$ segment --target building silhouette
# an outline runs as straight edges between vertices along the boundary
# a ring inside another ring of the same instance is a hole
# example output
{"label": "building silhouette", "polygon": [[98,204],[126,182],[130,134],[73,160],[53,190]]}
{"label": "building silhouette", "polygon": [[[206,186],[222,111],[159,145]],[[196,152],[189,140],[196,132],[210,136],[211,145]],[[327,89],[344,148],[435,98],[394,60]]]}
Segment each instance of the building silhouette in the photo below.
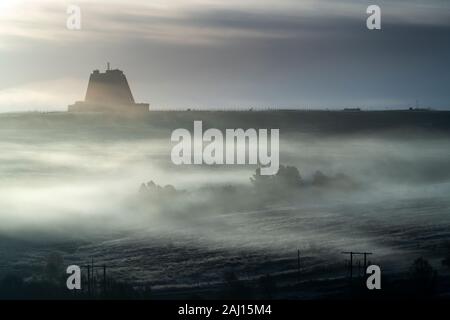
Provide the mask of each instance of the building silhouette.
{"label": "building silhouette", "polygon": [[103,73],[98,70],[94,70],[90,75],[88,87],[84,101],[78,101],[68,107],[69,112],[149,112],[149,104],[143,103],[135,103],[134,99],[125,74],[120,69],[110,69],[110,66],[108,62],[107,70]]}

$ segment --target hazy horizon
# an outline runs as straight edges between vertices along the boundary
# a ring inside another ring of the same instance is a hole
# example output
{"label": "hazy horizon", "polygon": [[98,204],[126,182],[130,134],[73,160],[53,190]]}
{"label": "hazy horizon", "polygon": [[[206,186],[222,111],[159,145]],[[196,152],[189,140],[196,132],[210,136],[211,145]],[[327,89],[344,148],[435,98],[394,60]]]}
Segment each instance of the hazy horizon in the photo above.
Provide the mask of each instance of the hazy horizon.
{"label": "hazy horizon", "polygon": [[[366,28],[366,8],[373,2],[349,0],[339,2],[327,0],[311,1],[228,1],[208,0],[144,1],[111,1],[3,0],[0,5],[0,65],[3,75],[0,79],[0,112],[67,110],[67,105],[84,98],[89,75],[95,69],[105,70],[107,62],[125,72],[137,102],[148,102],[155,109],[276,108],[337,109],[345,107],[360,107],[366,109],[405,108],[418,106],[450,110],[450,42],[450,2],[435,0],[424,4],[417,1],[376,1],[382,11],[382,30],[370,31]],[[82,30],[71,31],[66,28],[67,7],[70,3],[81,7]]]}

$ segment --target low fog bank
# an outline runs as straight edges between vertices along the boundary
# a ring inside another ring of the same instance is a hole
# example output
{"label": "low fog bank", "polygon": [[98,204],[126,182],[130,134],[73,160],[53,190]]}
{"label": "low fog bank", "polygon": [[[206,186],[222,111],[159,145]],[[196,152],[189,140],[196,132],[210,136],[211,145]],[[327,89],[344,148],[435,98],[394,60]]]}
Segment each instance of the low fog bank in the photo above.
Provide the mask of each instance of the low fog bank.
{"label": "low fog bank", "polygon": [[[385,199],[407,199],[445,197],[450,179],[450,168],[447,164],[450,157],[450,140],[441,138],[409,140],[403,141],[369,137],[340,137],[318,138],[311,135],[299,134],[296,139],[284,139],[281,132],[280,153],[281,175],[286,166],[295,168],[285,175],[293,179],[288,184],[272,182],[272,190],[256,195],[248,191],[260,188],[262,184],[251,183],[257,166],[174,166],[170,160],[171,143],[169,139],[155,139],[143,137],[129,141],[91,141],[83,139],[76,142],[51,142],[39,140],[35,143],[11,141],[6,137],[0,144],[3,151],[0,155],[0,205],[1,230],[5,231],[23,227],[55,230],[65,224],[79,224],[88,228],[106,216],[109,222],[101,225],[119,229],[131,223],[138,211],[134,209],[140,184],[151,180],[162,186],[169,185],[190,195],[176,196],[164,204],[164,198],[155,197],[147,211],[148,216],[156,221],[168,211],[183,212],[189,203],[208,203],[212,206],[207,215],[221,212],[260,209],[266,206],[282,204],[291,205],[295,198],[295,205],[314,204],[318,206],[338,201],[344,203],[381,202]],[[227,197],[234,193],[234,197],[231,202]],[[197,212],[187,212],[194,217]]]}
{"label": "low fog bank", "polygon": [[[0,131],[2,135],[0,161],[0,228],[2,265],[38,263],[50,251],[61,251],[69,261],[83,261],[92,256],[113,263],[126,264],[139,277],[163,277],[162,270],[183,260],[183,251],[195,251],[186,263],[193,270],[200,267],[196,257],[210,254],[215,266],[230,258],[231,252],[254,257],[255,263],[269,254],[273,260],[284,259],[298,248],[308,257],[342,260],[342,250],[369,250],[377,253],[376,260],[396,261],[395,266],[401,268],[418,254],[438,258],[445,243],[450,240],[450,201],[448,197],[450,189],[450,141],[447,135],[434,134],[411,137],[381,133],[377,134],[322,135],[309,132],[285,133],[280,127],[280,171],[275,177],[258,176],[257,166],[174,166],[170,160],[170,135],[161,123],[156,129],[138,121],[136,127],[106,122],[95,128],[50,125],[47,129],[23,126],[24,131],[5,126]],[[204,260],[201,268],[210,263]],[[126,276],[128,269],[120,271]]]}

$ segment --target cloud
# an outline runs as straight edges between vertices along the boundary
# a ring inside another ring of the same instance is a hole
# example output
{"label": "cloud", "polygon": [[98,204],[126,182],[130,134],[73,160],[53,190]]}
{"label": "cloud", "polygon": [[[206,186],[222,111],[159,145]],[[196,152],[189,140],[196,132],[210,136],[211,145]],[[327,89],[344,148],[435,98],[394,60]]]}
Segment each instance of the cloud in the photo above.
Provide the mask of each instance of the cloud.
{"label": "cloud", "polygon": [[[450,32],[450,3],[446,1],[429,1],[425,4],[415,1],[380,1],[383,31],[370,33],[366,28],[366,8],[370,1],[298,0],[249,1],[185,0],[162,1],[124,0],[71,1],[39,0],[8,1],[7,10],[0,10],[1,29],[0,34],[0,67],[9,77],[0,77],[0,87],[9,87],[0,91],[0,111],[11,110],[11,104],[18,110],[29,110],[31,104],[41,109],[49,105],[59,110],[82,98],[89,72],[103,66],[108,61],[126,72],[136,100],[150,103],[155,108],[226,108],[239,106],[328,108],[350,106],[377,107],[414,105],[416,99],[434,108],[448,108],[448,55],[450,48],[447,39]],[[82,10],[82,31],[70,31],[66,29],[66,8],[69,3],[78,4]],[[82,79],[83,85],[61,88],[67,95],[60,94],[58,80],[69,75]],[[36,81],[44,81],[55,83],[56,89],[49,85],[41,87]]]}
{"label": "cloud", "polygon": [[84,92],[85,81],[67,78],[50,81],[29,83],[11,88],[0,90],[0,112],[38,111],[48,111],[67,110],[68,104],[72,103],[76,100],[82,100],[81,92]]}
{"label": "cloud", "polygon": [[[337,19],[350,19],[364,22],[366,15],[365,10],[370,1],[345,1],[339,2],[327,0],[314,1],[310,0],[245,1],[189,0],[155,1],[131,0],[132,1],[106,0],[90,1],[82,0],[73,2],[82,9],[82,31],[68,31],[65,25],[67,17],[66,11],[69,1],[46,0],[38,1],[23,0],[14,2],[1,13],[2,27],[0,34],[10,45],[24,45],[27,39],[51,42],[62,45],[74,42],[117,42],[135,39],[182,43],[218,43],[229,39],[250,38],[276,38],[294,37],[322,24],[317,30],[322,31]],[[390,1],[381,3],[383,16],[392,23],[423,24],[440,25],[449,23],[449,4],[443,1],[431,1],[426,4],[420,4],[415,1]]]}

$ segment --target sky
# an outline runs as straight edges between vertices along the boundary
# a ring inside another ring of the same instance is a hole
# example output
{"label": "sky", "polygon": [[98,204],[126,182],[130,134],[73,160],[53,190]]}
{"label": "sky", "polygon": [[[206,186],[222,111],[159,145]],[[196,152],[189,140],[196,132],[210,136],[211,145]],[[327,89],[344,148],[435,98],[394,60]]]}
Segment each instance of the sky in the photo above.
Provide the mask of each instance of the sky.
{"label": "sky", "polygon": [[[388,109],[418,106],[450,110],[450,0],[413,1],[401,0],[380,1],[376,0],[157,0],[0,0],[0,112],[66,110],[68,104],[84,99],[89,75],[94,69],[105,70],[107,62],[125,72],[137,102],[148,102],[153,109],[173,109],[304,108],[337,109],[347,107],[360,107],[366,109]],[[367,30],[367,7],[374,4],[381,7],[382,30]],[[69,30],[66,26],[68,5],[78,5],[81,10],[81,30]]]}

